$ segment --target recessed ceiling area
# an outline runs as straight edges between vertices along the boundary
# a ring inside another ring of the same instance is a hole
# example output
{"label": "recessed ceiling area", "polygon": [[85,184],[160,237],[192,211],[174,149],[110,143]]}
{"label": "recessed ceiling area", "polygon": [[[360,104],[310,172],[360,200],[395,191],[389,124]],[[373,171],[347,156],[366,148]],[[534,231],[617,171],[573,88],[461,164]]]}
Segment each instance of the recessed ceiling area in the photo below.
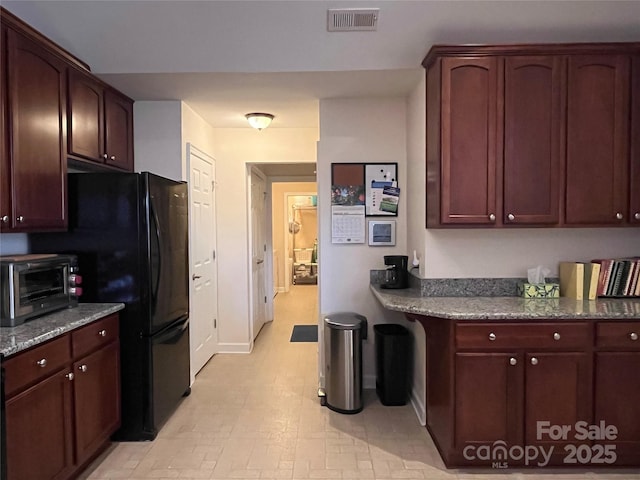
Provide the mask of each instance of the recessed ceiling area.
{"label": "recessed ceiling area", "polygon": [[[379,1],[269,0],[185,1],[1,0],[3,6],[91,66],[93,72],[135,100],[183,100],[215,128],[249,128],[244,113],[264,110],[277,116],[269,128],[318,127],[318,107],[320,99],[349,97],[405,96],[413,89],[423,74],[421,63],[432,44],[455,44],[640,41],[640,1],[449,1]],[[365,8],[378,9],[375,31],[327,32],[328,9]]]}

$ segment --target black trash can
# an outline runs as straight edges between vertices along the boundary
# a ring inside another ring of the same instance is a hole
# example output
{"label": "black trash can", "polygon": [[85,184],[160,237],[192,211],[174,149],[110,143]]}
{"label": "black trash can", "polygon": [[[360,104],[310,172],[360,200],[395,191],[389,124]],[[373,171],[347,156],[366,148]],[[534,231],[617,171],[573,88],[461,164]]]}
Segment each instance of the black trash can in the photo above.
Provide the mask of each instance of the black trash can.
{"label": "black trash can", "polygon": [[383,405],[392,406],[405,405],[408,399],[409,391],[409,380],[411,372],[412,344],[412,336],[408,329],[398,324],[379,324],[374,326],[375,338],[376,366],[376,392]]}

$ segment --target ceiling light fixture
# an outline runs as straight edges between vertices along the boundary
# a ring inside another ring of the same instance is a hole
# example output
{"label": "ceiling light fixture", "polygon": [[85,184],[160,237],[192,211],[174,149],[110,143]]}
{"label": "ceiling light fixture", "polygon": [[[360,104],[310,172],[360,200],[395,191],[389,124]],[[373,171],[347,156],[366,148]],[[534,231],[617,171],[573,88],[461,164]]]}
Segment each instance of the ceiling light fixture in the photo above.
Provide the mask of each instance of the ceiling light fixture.
{"label": "ceiling light fixture", "polygon": [[268,127],[271,123],[274,118],[274,115],[267,113],[249,113],[245,115],[245,116],[251,126],[256,129],[261,130]]}

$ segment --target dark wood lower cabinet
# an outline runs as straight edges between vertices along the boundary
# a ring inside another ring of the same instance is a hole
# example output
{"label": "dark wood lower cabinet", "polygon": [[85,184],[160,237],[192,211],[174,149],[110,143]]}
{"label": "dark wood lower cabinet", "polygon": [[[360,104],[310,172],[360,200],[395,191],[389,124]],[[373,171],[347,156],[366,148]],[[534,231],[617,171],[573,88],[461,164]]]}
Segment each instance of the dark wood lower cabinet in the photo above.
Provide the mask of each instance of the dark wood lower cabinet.
{"label": "dark wood lower cabinet", "polygon": [[82,464],[93,455],[96,451],[120,425],[120,379],[119,344],[115,342],[74,363],[75,376],[74,395],[75,404],[76,462]]}
{"label": "dark wood lower cabinet", "polygon": [[9,480],[42,479],[66,479],[74,469],[72,407],[72,384],[67,376],[69,372],[66,369],[57,373],[6,402],[7,458],[7,475]]}
{"label": "dark wood lower cabinet", "polygon": [[[422,324],[426,333],[427,364],[426,393],[427,426],[447,466],[516,467],[570,466],[588,468],[640,465],[640,322],[601,321],[555,322],[549,320],[489,322],[456,320],[408,315]],[[602,425],[616,427],[616,437],[603,438]]]}
{"label": "dark wood lower cabinet", "polygon": [[6,438],[6,450],[7,480],[66,480],[74,477],[109,444],[111,434],[120,426],[120,371],[118,329],[118,315],[111,315],[25,351],[9,357],[3,363],[7,398],[5,406]]}

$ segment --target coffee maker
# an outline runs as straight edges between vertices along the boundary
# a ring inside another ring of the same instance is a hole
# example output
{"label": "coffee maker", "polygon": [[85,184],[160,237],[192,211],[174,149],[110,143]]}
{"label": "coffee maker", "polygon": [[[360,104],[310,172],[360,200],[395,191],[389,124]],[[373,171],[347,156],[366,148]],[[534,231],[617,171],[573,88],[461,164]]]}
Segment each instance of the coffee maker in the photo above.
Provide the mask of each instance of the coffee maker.
{"label": "coffee maker", "polygon": [[388,266],[386,272],[386,278],[385,282],[381,284],[381,288],[386,289],[402,289],[408,287],[408,256],[392,255],[390,256],[384,256],[384,263]]}

